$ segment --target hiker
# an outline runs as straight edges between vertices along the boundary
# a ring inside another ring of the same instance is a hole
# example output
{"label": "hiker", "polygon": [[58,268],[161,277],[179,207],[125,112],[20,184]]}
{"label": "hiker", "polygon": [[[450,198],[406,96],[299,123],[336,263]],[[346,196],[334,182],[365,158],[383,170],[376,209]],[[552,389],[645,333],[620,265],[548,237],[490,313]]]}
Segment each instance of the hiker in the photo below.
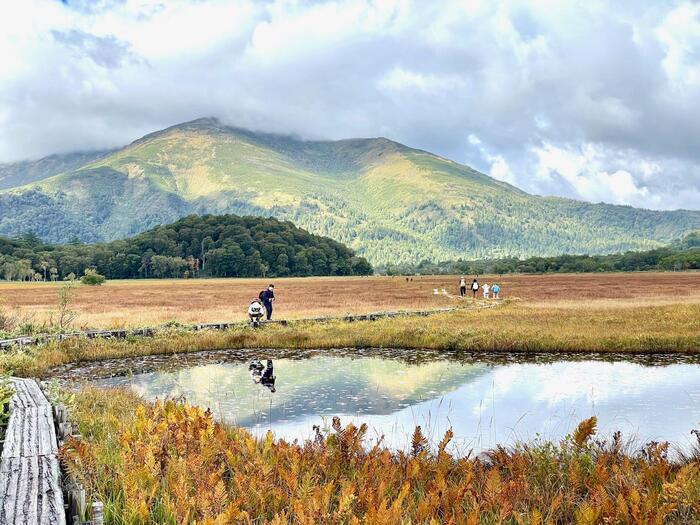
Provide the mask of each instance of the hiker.
{"label": "hiker", "polygon": [[495,299],[499,299],[500,286],[496,283],[494,283],[491,288],[491,290],[493,294],[493,298]]}
{"label": "hiker", "polygon": [[479,284],[477,280],[475,278],[472,283],[471,288],[473,295],[474,300],[476,297],[476,295],[479,289]]}
{"label": "hiker", "polygon": [[259,298],[264,306],[266,311],[266,318],[268,321],[271,320],[273,308],[273,303],[275,299],[274,292],[274,285],[270,284],[267,289],[259,293]]}
{"label": "hiker", "polygon": [[251,302],[248,308],[248,313],[250,321],[252,327],[259,327],[263,316],[263,306],[258,298],[254,298]]}
{"label": "hiker", "polygon": [[275,385],[276,378],[274,375],[273,364],[272,360],[268,359],[265,369],[261,376],[260,383],[266,387],[272,392],[276,392]]}
{"label": "hiker", "polygon": [[489,299],[489,295],[490,287],[488,283],[484,283],[483,287],[483,295],[484,299]]}
{"label": "hiker", "polygon": [[466,281],[464,277],[461,277],[460,280],[459,286],[460,292],[460,296],[463,297],[465,296],[467,288],[466,283]]}

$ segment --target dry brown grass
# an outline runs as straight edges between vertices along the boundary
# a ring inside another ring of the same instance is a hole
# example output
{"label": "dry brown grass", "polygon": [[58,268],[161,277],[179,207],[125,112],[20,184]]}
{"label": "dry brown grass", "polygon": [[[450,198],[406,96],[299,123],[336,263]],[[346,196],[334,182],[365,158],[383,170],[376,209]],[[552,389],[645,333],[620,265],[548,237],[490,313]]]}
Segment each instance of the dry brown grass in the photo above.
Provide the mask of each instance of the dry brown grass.
{"label": "dry brown grass", "polygon": [[[113,281],[99,287],[78,286],[74,307],[79,313],[77,326],[94,328],[113,328],[157,325],[167,321],[178,321],[182,323],[219,322],[243,319],[247,305],[270,281],[258,279],[213,279],[209,280],[147,280]],[[700,272],[678,273],[637,273],[513,276],[498,277],[490,276],[480,277],[480,282],[497,280],[502,286],[502,297],[515,299],[523,306],[534,308],[580,309],[592,306],[612,308],[649,305],[700,304]],[[275,279],[277,297],[275,317],[287,319],[401,309],[426,309],[460,304],[459,299],[433,294],[433,290],[445,288],[456,295],[459,276],[424,276],[408,281],[400,277],[347,277]],[[33,315],[35,324],[47,323],[51,311],[55,308],[58,283],[0,283],[0,298],[4,298],[9,306]]]}

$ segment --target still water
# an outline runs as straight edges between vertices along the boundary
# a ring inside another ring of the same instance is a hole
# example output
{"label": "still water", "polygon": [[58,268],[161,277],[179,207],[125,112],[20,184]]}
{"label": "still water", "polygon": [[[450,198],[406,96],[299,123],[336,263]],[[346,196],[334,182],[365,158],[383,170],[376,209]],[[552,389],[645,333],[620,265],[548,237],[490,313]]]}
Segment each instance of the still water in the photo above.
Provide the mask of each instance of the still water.
{"label": "still water", "polygon": [[686,363],[651,365],[622,361],[501,362],[475,359],[466,362],[447,359],[418,363],[374,356],[357,358],[334,355],[315,355],[303,359],[275,358],[276,392],[253,382],[246,361],[200,364],[177,370],[159,371],[92,381],[101,386],[127,386],[150,400],[184,396],[193,404],[211,408],[216,417],[247,428],[259,436],[271,429],[276,437],[304,440],[313,436],[312,425],[329,428],[332,416],[340,416],[342,424],[366,422],[369,426],[368,437],[369,444],[383,437],[384,443],[396,449],[407,449],[415,426],[420,425],[425,435],[437,443],[448,428],[454,431],[453,452],[464,453],[472,449],[476,452],[496,446],[539,437],[556,440],[571,432],[578,422],[593,415],[598,416],[600,433],[605,437],[617,430],[640,443],[665,440],[685,449],[694,439],[689,431],[700,426],[700,364]]}

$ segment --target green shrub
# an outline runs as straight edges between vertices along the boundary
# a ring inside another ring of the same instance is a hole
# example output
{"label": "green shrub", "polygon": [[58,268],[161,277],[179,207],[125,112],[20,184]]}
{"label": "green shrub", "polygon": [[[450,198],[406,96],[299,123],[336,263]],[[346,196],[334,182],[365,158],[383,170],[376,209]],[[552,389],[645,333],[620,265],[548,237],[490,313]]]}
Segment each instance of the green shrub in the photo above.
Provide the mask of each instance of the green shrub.
{"label": "green shrub", "polygon": [[91,269],[85,269],[85,275],[81,279],[82,284],[93,286],[97,286],[103,284],[107,279],[102,275],[98,274],[95,270]]}

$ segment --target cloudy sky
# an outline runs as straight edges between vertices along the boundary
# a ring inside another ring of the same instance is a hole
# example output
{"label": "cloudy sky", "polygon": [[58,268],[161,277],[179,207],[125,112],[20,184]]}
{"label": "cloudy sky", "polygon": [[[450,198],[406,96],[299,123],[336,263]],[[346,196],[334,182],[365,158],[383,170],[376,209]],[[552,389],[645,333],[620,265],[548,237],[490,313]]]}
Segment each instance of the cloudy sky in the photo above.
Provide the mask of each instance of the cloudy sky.
{"label": "cloudy sky", "polygon": [[215,116],[228,123],[260,130],[289,133],[312,139],[384,136],[470,165],[530,192],[662,209],[700,208],[700,3],[695,1],[633,0],[586,1],[406,0],[272,0],[266,1],[224,0],[14,0],[4,3],[0,26],[0,163],[38,157],[52,153],[120,146],[150,131],[203,116]]}

